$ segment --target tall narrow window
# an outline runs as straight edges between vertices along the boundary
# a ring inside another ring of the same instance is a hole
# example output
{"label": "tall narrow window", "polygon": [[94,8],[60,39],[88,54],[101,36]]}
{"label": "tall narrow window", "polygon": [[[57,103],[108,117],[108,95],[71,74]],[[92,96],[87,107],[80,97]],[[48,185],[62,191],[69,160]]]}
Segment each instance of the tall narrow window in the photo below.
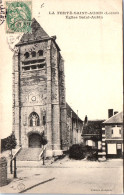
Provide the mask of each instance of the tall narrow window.
{"label": "tall narrow window", "polygon": [[34,51],[32,51],[31,55],[33,56],[31,57],[36,57],[36,52]]}
{"label": "tall narrow window", "polygon": [[39,56],[43,56],[43,50],[39,50],[38,52]]}
{"label": "tall narrow window", "polygon": [[29,57],[29,53],[27,51],[24,55],[26,59]]}
{"label": "tall narrow window", "polygon": [[36,112],[32,112],[29,117],[29,125],[32,126],[39,126],[40,124],[40,122],[38,114]]}
{"label": "tall narrow window", "polygon": [[47,112],[43,111],[43,125],[47,124],[46,123],[46,113]]}

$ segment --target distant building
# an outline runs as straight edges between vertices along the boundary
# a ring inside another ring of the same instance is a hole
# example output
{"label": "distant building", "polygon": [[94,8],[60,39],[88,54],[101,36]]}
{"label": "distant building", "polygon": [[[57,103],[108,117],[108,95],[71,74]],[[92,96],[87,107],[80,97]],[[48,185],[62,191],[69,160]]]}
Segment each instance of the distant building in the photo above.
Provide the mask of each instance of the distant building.
{"label": "distant building", "polygon": [[74,144],[81,143],[82,141],[82,136],[81,136],[83,128],[83,122],[78,116],[66,102],[67,116],[67,128],[68,134],[69,140],[68,138],[69,142],[68,145],[70,146]]}
{"label": "distant building", "polygon": [[101,149],[102,135],[102,124],[104,120],[92,120],[92,121],[90,120],[88,121],[87,115],[85,118],[83,129],[82,135],[84,144],[87,145],[100,149]]}
{"label": "distant building", "polygon": [[102,135],[102,153],[99,153],[99,157],[108,158],[119,158],[123,156],[123,112],[118,113],[116,112],[115,111],[113,116],[113,109],[109,109],[109,118],[107,120],[103,122]]}

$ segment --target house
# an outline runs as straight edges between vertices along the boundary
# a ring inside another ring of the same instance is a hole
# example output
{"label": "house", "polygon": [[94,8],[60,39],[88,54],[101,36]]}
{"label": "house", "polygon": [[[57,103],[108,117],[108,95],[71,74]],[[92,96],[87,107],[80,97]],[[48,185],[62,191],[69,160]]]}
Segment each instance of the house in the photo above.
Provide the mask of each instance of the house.
{"label": "house", "polygon": [[86,115],[84,122],[83,130],[82,135],[84,144],[87,145],[100,149],[101,149],[102,133],[102,124],[104,120],[88,120],[88,119]]}
{"label": "house", "polygon": [[109,114],[109,118],[107,120],[103,122],[102,133],[102,153],[99,153],[99,157],[101,157],[105,159],[108,158],[121,158],[123,155],[123,112],[118,113],[116,112],[115,111],[113,115],[113,109],[110,109],[108,110]]}

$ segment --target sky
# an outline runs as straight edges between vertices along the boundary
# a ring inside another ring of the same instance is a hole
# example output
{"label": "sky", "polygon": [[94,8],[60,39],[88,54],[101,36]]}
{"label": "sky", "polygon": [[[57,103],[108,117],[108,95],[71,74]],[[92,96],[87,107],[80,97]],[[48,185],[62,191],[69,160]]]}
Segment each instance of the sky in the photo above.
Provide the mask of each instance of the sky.
{"label": "sky", "polygon": [[[55,0],[38,0],[36,1],[32,0],[32,18],[36,19],[49,36],[57,35],[56,41],[61,50],[61,53],[64,59],[66,96],[66,100],[76,113],[78,109],[79,116],[83,121],[86,114],[89,120],[100,119],[107,119],[108,115],[108,109],[112,108],[116,111],[122,111],[123,88],[122,81],[123,76],[122,73],[122,23],[121,0],[106,0],[102,1],[98,0],[61,0],[63,1]],[[13,53],[8,45],[10,34],[6,34],[6,22],[0,28],[1,37],[0,40],[2,46],[0,49],[0,81],[1,83],[0,88],[1,94],[0,103],[1,111],[0,122],[1,120],[2,137],[4,137],[11,133],[12,127],[12,59]],[[79,19],[79,16],[88,16],[85,14],[73,14],[68,16],[77,16],[77,19],[67,19],[65,14],[61,14],[57,12],[103,12],[104,14],[99,14],[95,16],[103,16],[103,19]],[[16,37],[21,33],[12,35]]]}

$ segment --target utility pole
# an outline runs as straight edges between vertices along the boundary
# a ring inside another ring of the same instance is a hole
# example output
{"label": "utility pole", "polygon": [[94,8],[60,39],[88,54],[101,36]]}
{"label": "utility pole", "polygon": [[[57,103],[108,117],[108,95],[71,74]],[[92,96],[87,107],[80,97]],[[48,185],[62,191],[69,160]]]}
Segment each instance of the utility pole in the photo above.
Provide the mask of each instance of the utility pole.
{"label": "utility pole", "polygon": [[16,157],[14,157],[13,161],[14,159],[14,176],[13,174],[14,178],[17,178],[16,169]]}

